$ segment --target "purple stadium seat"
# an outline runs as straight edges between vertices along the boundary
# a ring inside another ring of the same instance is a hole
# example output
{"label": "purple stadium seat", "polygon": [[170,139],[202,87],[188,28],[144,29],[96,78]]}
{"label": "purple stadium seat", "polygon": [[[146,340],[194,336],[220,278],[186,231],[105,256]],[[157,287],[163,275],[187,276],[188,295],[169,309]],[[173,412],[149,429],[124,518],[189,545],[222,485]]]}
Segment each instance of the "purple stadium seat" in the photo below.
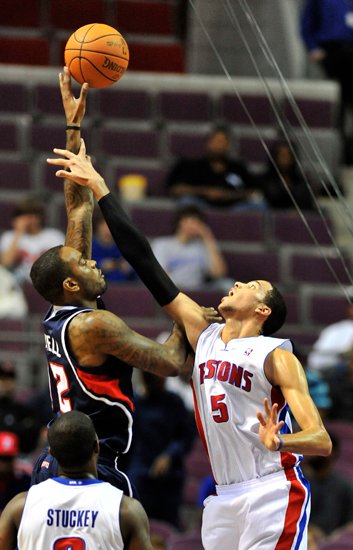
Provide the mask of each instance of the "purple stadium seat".
{"label": "purple stadium seat", "polygon": [[162,333],[167,332],[169,333],[171,329],[171,322],[168,318],[163,322],[162,320],[155,323],[155,319],[153,319],[153,325],[150,318],[145,318],[145,323],[141,322],[141,319],[129,319],[129,327],[140,334],[152,340],[157,340],[158,336]]}
{"label": "purple stadium seat", "polygon": [[[55,122],[50,121],[33,124],[30,130],[30,137],[29,135],[30,147],[37,152],[50,153],[54,159],[53,147],[65,148],[65,131],[63,134],[63,129],[62,122]],[[91,148],[91,143],[90,139],[91,135],[89,128],[86,128],[84,134],[85,142],[88,152]]]}
{"label": "purple stadium seat", "polygon": [[4,319],[0,319],[0,347],[2,352],[7,351],[20,352],[25,350],[29,341],[26,342],[26,322],[22,320]]}
{"label": "purple stadium seat", "polygon": [[[333,275],[325,260],[320,256],[313,256],[297,252],[293,252],[290,257],[289,262],[290,278],[296,281],[304,282],[323,283],[336,283],[336,279]],[[328,260],[339,281],[343,284],[349,284],[350,282],[339,258],[328,258]],[[346,257],[345,262],[350,270],[350,260]]]}
{"label": "purple stadium seat", "polygon": [[49,39],[46,37],[42,37],[24,36],[18,33],[18,36],[0,36],[0,63],[13,64],[47,66],[49,63]]}
{"label": "purple stadium seat", "polygon": [[99,114],[107,119],[129,119],[146,120],[150,118],[151,114],[151,99],[149,93],[143,90],[130,89],[130,90],[117,88],[113,89],[97,90],[97,110]]}
{"label": "purple stadium seat", "polygon": [[162,119],[170,121],[208,122],[213,118],[211,98],[207,92],[174,92],[166,91],[160,93],[158,98],[159,112]]}
{"label": "purple stadium seat", "polygon": [[129,62],[129,71],[144,71],[178,73],[182,73],[185,71],[184,48],[182,42],[164,42],[148,43],[143,39],[141,42],[129,40],[130,61]]}
{"label": "purple stadium seat", "polygon": [[286,323],[300,323],[300,309],[298,299],[298,295],[295,293],[283,293],[283,296],[285,300],[287,307],[287,316]]}
{"label": "purple stadium seat", "polygon": [[236,281],[247,281],[265,278],[275,284],[280,281],[279,259],[277,253],[270,251],[253,252],[235,251],[237,252],[223,251],[228,266],[229,276]]}
{"label": "purple stadium seat", "polygon": [[19,191],[27,191],[32,188],[31,167],[29,161],[8,159],[4,160],[0,160],[0,190]]}
{"label": "purple stadium seat", "polygon": [[239,211],[229,211],[208,209],[204,212],[208,223],[218,240],[253,242],[264,242],[265,236],[265,217],[263,212]]}
{"label": "purple stadium seat", "polygon": [[131,166],[121,166],[119,165],[112,168],[109,181],[112,185],[116,184],[121,177],[128,174],[140,174],[146,177],[147,181],[147,195],[156,197],[165,196],[166,194],[166,188],[165,183],[167,170],[161,167],[157,168],[135,166],[131,164]]}
{"label": "purple stadium seat", "polygon": [[40,0],[26,0],[26,3],[21,0],[1,0],[1,26],[8,27],[24,27],[28,28],[39,27],[40,23]]}
{"label": "purple stadium seat", "polygon": [[20,138],[19,134],[20,130],[19,124],[18,126],[15,121],[1,121],[0,128],[0,151],[4,151],[8,152],[10,151],[14,152],[20,150]]}
{"label": "purple stadium seat", "polygon": [[28,110],[28,93],[25,85],[20,83],[1,82],[0,85],[0,111],[8,113],[26,113]]}
{"label": "purple stadium seat", "polygon": [[149,237],[157,237],[163,235],[170,235],[173,231],[173,222],[175,213],[174,209],[150,208],[144,206],[132,205],[130,208],[130,215],[133,222],[140,230],[144,234]]}
{"label": "purple stadium seat", "polygon": [[[296,98],[296,103],[307,125],[312,128],[335,128],[337,121],[337,105],[331,101],[323,99],[316,99]],[[300,126],[301,124],[291,105],[286,101],[284,109],[284,113],[291,125],[296,126]]]}
{"label": "purple stadium seat", "polygon": [[40,315],[43,317],[49,308],[49,304],[41,297],[30,282],[23,283],[23,288],[28,305],[29,309],[29,315]]}
{"label": "purple stadium seat", "polygon": [[321,295],[315,294],[310,297],[308,311],[309,321],[315,324],[327,325],[338,321],[346,317],[347,299],[343,296],[336,296],[329,294]]}
{"label": "purple stadium seat", "polygon": [[[313,244],[314,242],[306,227],[296,211],[289,211],[285,212],[272,212],[273,230],[273,237],[275,241],[290,243],[305,244]],[[328,233],[324,223],[318,214],[306,212],[305,216],[309,226],[318,242],[323,245],[326,244],[332,244],[332,241]],[[332,229],[332,224],[329,218],[325,220],[329,228]]]}
{"label": "purple stadium seat", "polygon": [[217,308],[225,292],[220,289],[210,289],[204,288],[199,290],[188,290],[187,293],[193,300],[202,306],[207,307],[211,307]]}
{"label": "purple stadium seat", "polygon": [[103,299],[108,309],[120,316],[125,317],[153,317],[155,310],[155,303],[154,299],[148,290],[143,286],[136,283],[136,285],[120,284],[115,284],[111,283],[108,287],[107,292],[104,294]]}
{"label": "purple stadium seat", "polygon": [[[54,115],[63,116],[63,109],[60,91],[57,85],[37,84],[33,92],[33,110],[36,115]],[[95,90],[90,90],[90,97],[91,101],[87,103],[85,121],[83,125],[83,131],[86,127],[88,118],[93,109],[92,103],[94,103],[93,99],[95,95]],[[80,87],[73,79],[72,82],[73,91],[76,97],[78,98]]]}
{"label": "purple stadium seat", "polygon": [[[265,164],[268,157],[266,151],[258,137],[254,136],[240,136],[238,140],[238,153],[240,158],[247,162],[261,164]],[[266,138],[264,141],[269,149],[270,149],[276,139],[273,139]]]}
{"label": "purple stadium seat", "polygon": [[[265,96],[242,94],[241,96],[245,106],[253,119],[258,126],[273,126],[275,121],[273,111],[268,98]],[[252,125],[237,95],[235,94],[224,94],[220,99],[220,114],[227,124],[231,123],[237,125]]]}
{"label": "purple stadium seat", "polygon": [[[176,21],[176,16],[174,3],[157,1],[148,1],[150,2],[135,0],[118,0],[117,5],[115,25],[124,32],[131,33],[137,33],[159,35],[168,35],[175,33]],[[138,12],[139,17],[135,17]]]}
{"label": "purple stadium seat", "polygon": [[207,136],[205,132],[201,132],[169,131],[167,138],[167,145],[169,150],[169,154],[174,157],[180,157],[197,158],[204,155]]}
{"label": "purple stadium seat", "polygon": [[76,0],[62,0],[59,2],[49,2],[49,24],[56,29],[67,29],[71,32],[84,25],[94,22],[105,22],[105,11],[104,0],[85,0],[83,10],[82,7]]}
{"label": "purple stadium seat", "polygon": [[0,231],[11,229],[12,225],[12,215],[18,203],[18,199],[11,199],[7,200],[1,199],[0,202],[0,213],[1,211],[0,220]]}
{"label": "purple stadium seat", "polygon": [[101,151],[106,154],[125,157],[159,158],[160,152],[159,133],[155,130],[138,130],[113,128],[106,126],[101,129]]}

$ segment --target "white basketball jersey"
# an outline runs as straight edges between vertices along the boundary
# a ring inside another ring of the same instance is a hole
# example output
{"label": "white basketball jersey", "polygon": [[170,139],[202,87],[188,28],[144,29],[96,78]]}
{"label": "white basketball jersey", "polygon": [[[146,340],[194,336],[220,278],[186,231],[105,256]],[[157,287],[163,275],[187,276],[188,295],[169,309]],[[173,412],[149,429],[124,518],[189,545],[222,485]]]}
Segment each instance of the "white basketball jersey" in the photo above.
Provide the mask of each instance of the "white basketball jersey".
{"label": "white basketball jersey", "polygon": [[29,490],[26,500],[18,532],[18,550],[123,550],[124,546],[120,529],[119,515],[123,492],[108,483],[93,479],[72,480],[63,478],[53,478],[33,486]]}
{"label": "white basketball jersey", "polygon": [[228,485],[258,478],[285,468],[294,467],[302,457],[286,452],[270,452],[263,446],[258,437],[259,423],[255,413],[264,409],[264,398],[268,398],[270,405],[274,402],[278,403],[278,418],[285,421],[281,433],[291,433],[292,429],[287,403],[279,389],[272,386],[267,379],[264,372],[264,362],[271,351],[278,347],[292,351],[291,341],[263,336],[235,339],[226,344],[220,339],[224,325],[212,324],[200,336],[197,344],[192,381],[194,393],[196,417],[200,433],[208,452],[214,478],[217,485]]}

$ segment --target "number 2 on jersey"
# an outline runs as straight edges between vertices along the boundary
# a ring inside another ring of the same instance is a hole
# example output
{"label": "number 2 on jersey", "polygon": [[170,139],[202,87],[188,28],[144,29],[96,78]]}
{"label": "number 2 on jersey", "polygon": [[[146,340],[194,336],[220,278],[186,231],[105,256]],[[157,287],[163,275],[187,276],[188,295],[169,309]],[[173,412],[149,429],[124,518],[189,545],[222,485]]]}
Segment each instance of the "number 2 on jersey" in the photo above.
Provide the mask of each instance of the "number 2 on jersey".
{"label": "number 2 on jersey", "polygon": [[71,402],[69,398],[64,398],[62,394],[69,389],[69,383],[63,366],[50,362],[49,365],[56,383],[57,390],[61,413],[65,413],[72,410]]}
{"label": "number 2 on jersey", "polygon": [[221,423],[229,421],[229,415],[226,403],[222,402],[225,398],[225,394],[221,394],[217,395],[211,395],[211,406],[213,414],[212,413],[213,418],[216,423]]}

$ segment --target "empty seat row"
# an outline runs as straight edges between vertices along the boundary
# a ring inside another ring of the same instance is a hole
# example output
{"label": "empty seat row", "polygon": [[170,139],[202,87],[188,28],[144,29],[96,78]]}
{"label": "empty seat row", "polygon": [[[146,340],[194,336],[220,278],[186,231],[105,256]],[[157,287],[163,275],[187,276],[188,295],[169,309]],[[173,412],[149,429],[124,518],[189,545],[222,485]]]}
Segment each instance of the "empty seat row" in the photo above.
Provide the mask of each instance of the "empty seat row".
{"label": "empty seat row", "polygon": [[[193,91],[161,91],[157,93],[151,93],[147,90],[115,86],[114,88],[101,90],[91,90],[86,116],[102,117],[111,120],[162,120],[170,122],[200,122],[210,123],[217,120],[240,126],[252,126],[244,109],[244,105],[255,123],[262,127],[277,127],[276,118],[266,94],[243,94],[241,103],[235,93],[224,93],[214,97],[209,92]],[[22,83],[2,82],[0,86],[0,112],[31,113],[35,116],[58,115],[62,116],[62,105],[59,90],[56,84],[38,84],[32,87]],[[336,128],[336,104],[328,99],[305,99],[298,96],[296,100],[297,105],[308,125],[312,128]],[[300,127],[300,122],[294,113],[291,104],[286,100],[281,100],[283,118],[287,118],[293,127]],[[141,66],[138,70],[144,70],[144,61],[142,57],[139,56]]]}

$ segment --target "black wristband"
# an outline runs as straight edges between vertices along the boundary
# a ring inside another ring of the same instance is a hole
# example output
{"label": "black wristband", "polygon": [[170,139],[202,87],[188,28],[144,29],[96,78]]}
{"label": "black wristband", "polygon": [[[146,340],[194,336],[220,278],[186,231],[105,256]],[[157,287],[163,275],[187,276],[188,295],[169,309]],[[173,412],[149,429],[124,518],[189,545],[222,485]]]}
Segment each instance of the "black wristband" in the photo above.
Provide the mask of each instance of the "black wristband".
{"label": "black wristband", "polygon": [[74,125],[67,125],[66,128],[66,130],[80,130],[80,126]]}

